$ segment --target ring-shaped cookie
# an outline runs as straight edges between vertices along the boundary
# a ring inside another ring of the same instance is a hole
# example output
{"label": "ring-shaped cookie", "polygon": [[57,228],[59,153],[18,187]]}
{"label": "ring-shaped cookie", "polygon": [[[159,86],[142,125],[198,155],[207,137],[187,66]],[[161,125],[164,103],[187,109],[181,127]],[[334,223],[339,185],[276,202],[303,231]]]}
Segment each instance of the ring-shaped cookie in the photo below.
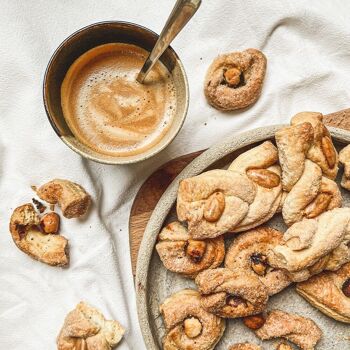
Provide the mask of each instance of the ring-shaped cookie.
{"label": "ring-shaped cookie", "polygon": [[156,245],[156,249],[162,262],[167,269],[187,277],[194,278],[200,272],[207,269],[212,269],[218,267],[223,261],[225,254],[225,248],[223,236],[212,239],[202,240],[194,240],[189,234],[187,229],[177,221],[176,221],[169,224],[163,228],[159,235],[159,240]]}
{"label": "ring-shaped cookie", "polygon": [[274,268],[269,265],[268,254],[269,251],[282,242],[283,238],[283,234],[277,230],[267,227],[260,227],[243,233],[234,239],[226,253],[225,262],[225,267],[233,271],[242,271],[257,276],[266,287],[270,296],[279,292],[289,285],[291,281],[287,272],[282,269]]}
{"label": "ring-shaped cookie", "polygon": [[225,321],[222,319],[204,310],[201,305],[200,300],[200,295],[196,290],[186,289],[178,292],[167,298],[160,306],[160,310],[163,317],[167,333],[163,340],[163,350],[183,350],[187,349],[198,350],[213,350],[220,339],[225,329]]}
{"label": "ring-shaped cookie", "polygon": [[261,92],[266,71],[266,57],[261,51],[254,49],[248,49],[241,52],[234,52],[218,56],[211,64],[206,75],[204,87],[204,92],[209,103],[214,107],[221,110],[228,111],[244,108],[254,103],[258,98]]}

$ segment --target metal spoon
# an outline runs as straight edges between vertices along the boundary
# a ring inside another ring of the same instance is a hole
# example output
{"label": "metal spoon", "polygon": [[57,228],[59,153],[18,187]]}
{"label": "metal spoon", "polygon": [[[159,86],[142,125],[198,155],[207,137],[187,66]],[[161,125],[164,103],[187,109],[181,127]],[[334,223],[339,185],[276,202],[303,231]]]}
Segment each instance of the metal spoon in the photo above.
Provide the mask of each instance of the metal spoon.
{"label": "metal spoon", "polygon": [[148,57],[145,62],[142,68],[137,77],[137,81],[140,83],[143,83],[147,75],[159,58],[169,45],[176,36],[183,28],[196,12],[201,4],[201,0],[177,0],[177,1],[162,31],[153,49]]}

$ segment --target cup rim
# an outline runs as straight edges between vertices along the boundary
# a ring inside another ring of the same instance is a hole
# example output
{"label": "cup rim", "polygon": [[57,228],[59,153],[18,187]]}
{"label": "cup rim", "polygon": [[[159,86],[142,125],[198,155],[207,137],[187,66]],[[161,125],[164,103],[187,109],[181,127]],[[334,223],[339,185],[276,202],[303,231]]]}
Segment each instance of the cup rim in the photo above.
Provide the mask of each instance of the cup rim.
{"label": "cup rim", "polygon": [[67,42],[82,32],[94,27],[111,24],[118,24],[136,27],[153,35],[159,38],[159,34],[146,27],[136,23],[125,21],[99,21],[80,28],[64,39],[55,50],[51,56],[46,67],[44,75],[42,87],[43,101],[46,114],[50,124],[58,137],[72,150],[77,153],[82,157],[98,163],[112,165],[134,164],[148,159],[159,153],[169,145],[176,137],[182,128],[188,113],[190,95],[188,81],[184,66],[176,51],[169,45],[167,49],[173,54],[176,60],[176,64],[179,68],[184,81],[185,96],[184,103],[184,110],[181,116],[181,119],[178,125],[174,131],[173,136],[161,146],[157,148],[155,144],[153,151],[146,155],[140,153],[138,158],[132,159],[125,159],[121,160],[121,157],[115,156],[111,156],[111,159],[103,159],[94,156],[76,147],[64,137],[63,137],[50,113],[46,93],[46,89],[48,74],[52,66],[53,62],[59,54]]}

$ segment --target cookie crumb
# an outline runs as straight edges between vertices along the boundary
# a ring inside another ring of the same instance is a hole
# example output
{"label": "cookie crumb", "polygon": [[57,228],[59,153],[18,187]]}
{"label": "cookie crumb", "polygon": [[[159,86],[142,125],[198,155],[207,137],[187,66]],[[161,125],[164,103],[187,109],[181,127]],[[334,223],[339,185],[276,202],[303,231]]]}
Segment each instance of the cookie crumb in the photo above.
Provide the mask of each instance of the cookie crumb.
{"label": "cookie crumb", "polygon": [[36,208],[39,212],[39,213],[43,213],[46,209],[46,206],[41,202],[34,198],[32,198],[32,201]]}

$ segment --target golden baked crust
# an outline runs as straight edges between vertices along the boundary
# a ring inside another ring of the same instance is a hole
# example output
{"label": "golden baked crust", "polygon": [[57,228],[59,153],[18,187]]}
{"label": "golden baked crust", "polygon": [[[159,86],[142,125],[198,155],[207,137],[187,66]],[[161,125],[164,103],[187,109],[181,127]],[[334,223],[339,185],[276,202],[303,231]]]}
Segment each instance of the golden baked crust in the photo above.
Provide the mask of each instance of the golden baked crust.
{"label": "golden baked crust", "polygon": [[291,273],[293,281],[301,281],[307,279],[312,275],[328,269],[336,269],[349,260],[349,251],[350,233],[349,229],[350,217],[350,208],[337,208],[322,214],[316,219],[304,219],[290,227],[284,234],[282,243],[274,247],[268,254],[271,265],[278,268],[285,269]]}
{"label": "golden baked crust", "polygon": [[37,195],[43,200],[51,204],[56,204],[58,203],[61,208],[63,216],[67,218],[76,218],[85,215],[89,208],[91,203],[91,198],[89,194],[79,185],[70,181],[61,179],[55,179],[43,185],[37,189]]}
{"label": "golden baked crust", "polygon": [[332,142],[331,136],[329,132],[323,123],[323,114],[316,112],[302,112],[295,115],[291,120],[291,125],[295,126],[302,123],[311,123],[313,130],[313,141],[309,149],[306,157],[318,165],[319,165],[322,170],[322,173],[327,177],[333,180],[336,178],[338,170],[338,154]]}
{"label": "golden baked crust", "polygon": [[177,204],[177,214],[180,221],[187,221],[189,233],[194,239],[214,238],[226,232],[234,229],[242,220],[246,215],[250,205],[254,200],[256,193],[256,188],[251,180],[239,173],[221,169],[208,171],[194,177],[182,180],[178,189]]}
{"label": "golden baked crust", "polygon": [[297,292],[307,300],[312,305],[328,316],[336,320],[347,323],[350,323],[350,294],[346,295],[348,293],[345,289],[347,282],[350,286],[350,263],[346,263],[339,270],[334,272],[328,271],[312,277],[308,280],[297,284]]}
{"label": "golden baked crust", "polygon": [[276,348],[276,350],[293,350],[293,349],[290,345],[285,342],[282,342],[278,344]]}
{"label": "golden baked crust", "polygon": [[300,221],[303,217],[310,218],[314,218],[326,211],[341,207],[342,203],[342,197],[338,186],[334,181],[322,176],[321,168],[316,164],[309,160],[306,159],[303,173],[297,182],[286,196],[282,209],[282,215],[285,222],[289,226],[296,222]]}
{"label": "golden baked crust", "polygon": [[288,273],[284,270],[273,268],[269,265],[268,254],[271,249],[282,242],[283,234],[277,230],[267,227],[259,227],[250,231],[243,233],[234,239],[226,253],[225,262],[225,266],[231,270],[236,271],[241,271],[246,273],[250,273],[258,277],[259,279],[266,287],[270,296],[275,294],[281,291],[291,283]]}
{"label": "golden baked crust", "polygon": [[295,126],[284,127],[276,132],[275,135],[276,142],[278,149],[279,160],[283,170],[282,175],[282,182],[283,190],[289,192],[301,177],[304,171],[304,165],[307,153],[313,141],[313,129],[311,123],[302,123]]}
{"label": "golden baked crust", "polygon": [[339,160],[341,164],[342,164],[344,168],[341,184],[342,187],[348,190],[350,190],[350,145],[348,145],[342,149],[339,154]]}
{"label": "golden baked crust", "polygon": [[185,227],[176,221],[169,224],[163,228],[159,235],[156,249],[162,262],[168,270],[181,274],[186,277],[195,278],[198,273],[206,269],[212,269],[218,267],[223,261],[225,254],[225,248],[223,236],[212,239],[204,240],[193,240]]}
{"label": "golden baked crust", "polygon": [[110,350],[119,343],[125,331],[118,321],[110,320],[106,320],[102,313],[96,309],[83,302],[80,302],[73,311],[68,314],[65,319],[64,324],[57,338],[57,350]]}
{"label": "golden baked crust", "polygon": [[254,344],[246,343],[240,343],[238,344],[233,345],[228,349],[231,350],[261,350],[263,349],[259,346]]}
{"label": "golden baked crust", "polygon": [[313,350],[322,336],[322,330],[310,319],[297,315],[278,310],[274,310],[269,312],[264,325],[254,332],[261,340],[267,340],[275,338],[284,338],[294,343],[303,350]]}
{"label": "golden baked crust", "polygon": [[323,123],[323,117],[321,113],[311,112],[303,112],[294,116],[291,121],[291,126],[283,128],[276,132],[275,138],[278,150],[280,164],[282,169],[282,182],[283,190],[288,192],[282,206],[282,215],[285,222],[289,226],[305,217],[309,218],[313,218],[328,210],[342,206],[342,197],[338,187],[334,180],[338,171],[338,154],[332,142],[331,135]]}
{"label": "golden baked crust", "polygon": [[55,234],[45,234],[41,232],[39,227],[40,219],[32,204],[28,203],[16,208],[11,216],[9,228],[13,239],[18,248],[28,255],[37,260],[52,266],[65,266],[69,264],[68,247],[68,240],[62,236]]}
{"label": "golden baked crust", "polygon": [[218,268],[216,269],[203,271],[196,277],[195,282],[201,295],[201,304],[204,309],[221,317],[230,318],[244,317],[250,315],[261,313],[265,308],[268,300],[268,293],[266,288],[257,277],[251,274],[247,274],[240,271],[232,271],[226,268]]}
{"label": "golden baked crust", "polygon": [[266,57],[261,51],[254,49],[248,49],[242,52],[234,52],[218,56],[211,64],[206,75],[204,86],[204,91],[208,102],[215,108],[226,111],[234,110],[247,107],[255,102],[260,95],[262,88],[266,70]]}
{"label": "golden baked crust", "polygon": [[277,148],[269,141],[267,141],[239,155],[231,164],[228,169],[245,175],[253,182],[256,188],[256,194],[253,202],[249,205],[249,209],[246,215],[243,219],[231,232],[239,232],[248,230],[262,224],[267,221],[275,214],[279,207],[282,196],[281,174],[281,170],[278,164],[278,155]]}
{"label": "golden baked crust", "polygon": [[163,317],[165,326],[167,332],[163,340],[163,350],[183,350],[187,349],[196,350],[212,350],[221,338],[225,328],[225,321],[222,319],[204,310],[201,306],[200,299],[200,295],[196,290],[186,289],[178,292],[167,298],[160,306],[160,311]]}
{"label": "golden baked crust", "polygon": [[281,170],[277,163],[278,159],[277,148],[269,141],[268,141],[243,153],[234,160],[227,170],[212,170],[191,178],[181,181],[178,192],[177,203],[177,212],[179,220],[188,222],[189,234],[195,239],[212,238],[227,232],[241,232],[257,226],[267,221],[279,210],[282,197],[282,190],[280,178]]}
{"label": "golden baked crust", "polygon": [[291,126],[283,128],[276,132],[276,142],[279,153],[279,157],[282,170],[282,174],[283,190],[289,192],[299,179],[303,172],[305,159],[309,159],[320,167],[323,175],[333,180],[335,179],[338,171],[338,154],[332,142],[331,137],[329,132],[323,123],[323,114],[315,112],[302,112],[295,115],[291,120]]}

